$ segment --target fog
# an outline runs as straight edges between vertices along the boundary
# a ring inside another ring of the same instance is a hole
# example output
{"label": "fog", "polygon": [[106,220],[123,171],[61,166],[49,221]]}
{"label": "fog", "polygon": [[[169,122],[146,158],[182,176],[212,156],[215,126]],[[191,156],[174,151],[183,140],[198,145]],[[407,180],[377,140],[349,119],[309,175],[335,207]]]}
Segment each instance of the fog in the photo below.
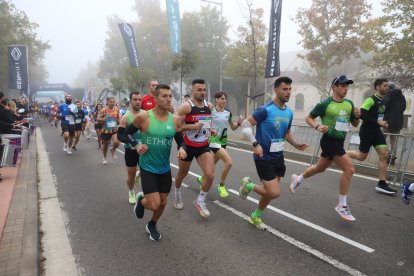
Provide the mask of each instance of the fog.
{"label": "fog", "polygon": [[[49,73],[49,83],[65,83],[72,85],[81,68],[85,68],[88,61],[95,62],[102,56],[106,37],[107,25],[107,18],[115,14],[126,22],[137,21],[137,16],[133,8],[134,0],[111,1],[93,0],[13,0],[12,2],[18,10],[24,11],[32,22],[39,24],[37,31],[39,38],[48,42],[53,48],[46,53],[44,62]],[[293,1],[284,0],[282,10],[281,37],[280,52],[300,51],[301,47],[297,44],[302,40],[297,33],[298,27],[291,19],[300,7],[308,8],[311,4],[311,0]],[[228,21],[231,27],[228,34],[235,39],[238,26],[246,21],[246,0],[214,0],[223,3],[223,15]],[[186,11],[195,11],[208,4],[199,0],[179,0],[181,14]],[[265,9],[264,22],[268,25],[271,0],[253,0],[254,8],[261,7]],[[373,15],[380,14],[381,7],[378,1],[370,0],[367,2],[373,4]],[[165,6],[165,1],[160,0],[161,4]]]}

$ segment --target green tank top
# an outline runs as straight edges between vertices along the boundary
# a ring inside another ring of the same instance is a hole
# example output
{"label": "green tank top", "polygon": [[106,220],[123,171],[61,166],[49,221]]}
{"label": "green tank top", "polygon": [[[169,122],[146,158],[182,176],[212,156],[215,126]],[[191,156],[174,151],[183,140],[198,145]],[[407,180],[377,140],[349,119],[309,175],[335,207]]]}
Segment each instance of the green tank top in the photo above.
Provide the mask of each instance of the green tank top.
{"label": "green tank top", "polygon": [[142,143],[148,145],[148,151],[144,154],[140,156],[139,163],[140,168],[153,173],[162,174],[171,170],[170,165],[170,156],[172,143],[175,132],[172,113],[168,113],[168,118],[166,122],[158,121],[152,109],[148,111],[149,121],[149,126],[146,132],[141,132]]}
{"label": "green tank top", "polygon": [[[135,116],[129,109],[124,115],[125,116],[127,116],[127,122],[126,127],[127,129],[129,125],[132,124],[133,121]],[[132,135],[133,139],[139,143],[141,142],[141,135],[139,130]],[[124,144],[124,148],[126,149],[130,148],[130,145],[128,144]]]}

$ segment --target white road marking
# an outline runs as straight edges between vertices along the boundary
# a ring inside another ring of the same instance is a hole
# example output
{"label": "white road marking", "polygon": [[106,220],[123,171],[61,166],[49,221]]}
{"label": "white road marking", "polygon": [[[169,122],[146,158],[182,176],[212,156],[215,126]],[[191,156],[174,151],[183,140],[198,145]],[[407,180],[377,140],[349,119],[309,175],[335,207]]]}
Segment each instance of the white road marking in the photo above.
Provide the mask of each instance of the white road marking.
{"label": "white road marking", "polygon": [[[352,268],[341,262],[331,257],[326,255],[319,251],[291,237],[283,233],[282,233],[271,227],[267,226],[267,231],[289,243],[298,248],[313,255],[314,256],[330,264],[338,269],[347,273],[351,275],[359,275],[357,276],[366,275],[361,272]],[[243,213],[219,201],[215,200],[214,203],[223,208],[242,218],[243,219],[248,221],[249,217]]]}
{"label": "white road marking", "polygon": [[[273,211],[305,225],[321,232],[334,238],[349,244],[360,249],[369,253],[371,253],[375,251],[375,250],[371,248],[359,243],[354,241],[334,232],[322,227],[293,215],[282,210],[269,205],[267,208]],[[248,196],[247,199],[252,202],[258,204],[258,200]],[[239,195],[239,192],[232,189],[228,189],[228,191],[234,194]]]}

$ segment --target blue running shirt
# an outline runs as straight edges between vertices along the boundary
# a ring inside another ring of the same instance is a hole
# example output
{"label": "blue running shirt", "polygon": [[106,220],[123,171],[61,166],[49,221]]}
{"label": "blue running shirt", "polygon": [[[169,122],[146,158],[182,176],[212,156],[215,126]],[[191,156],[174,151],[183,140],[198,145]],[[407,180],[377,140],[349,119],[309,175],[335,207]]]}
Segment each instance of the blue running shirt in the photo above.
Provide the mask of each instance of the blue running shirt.
{"label": "blue running shirt", "polygon": [[277,159],[283,156],[283,145],[287,131],[290,129],[293,118],[293,111],[286,105],[284,110],[275,105],[273,101],[270,102],[255,110],[252,115],[257,123],[256,134],[256,139],[263,149],[263,157],[261,157],[254,155],[254,160],[268,160]]}

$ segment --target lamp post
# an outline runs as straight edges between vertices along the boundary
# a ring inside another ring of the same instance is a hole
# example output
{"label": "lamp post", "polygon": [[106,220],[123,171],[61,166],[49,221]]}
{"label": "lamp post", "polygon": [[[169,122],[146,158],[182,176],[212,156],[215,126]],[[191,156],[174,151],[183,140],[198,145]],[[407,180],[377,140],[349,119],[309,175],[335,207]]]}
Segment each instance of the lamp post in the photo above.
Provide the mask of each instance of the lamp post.
{"label": "lamp post", "polygon": [[[220,30],[220,34],[219,52],[219,75],[220,73],[219,82],[219,90],[222,91],[222,84],[223,75],[222,52],[222,46],[221,48],[222,40],[222,35]],[[207,0],[202,0],[200,1],[213,4],[221,6],[220,7],[220,20],[222,23],[223,15],[223,6],[222,2],[219,2]]]}

